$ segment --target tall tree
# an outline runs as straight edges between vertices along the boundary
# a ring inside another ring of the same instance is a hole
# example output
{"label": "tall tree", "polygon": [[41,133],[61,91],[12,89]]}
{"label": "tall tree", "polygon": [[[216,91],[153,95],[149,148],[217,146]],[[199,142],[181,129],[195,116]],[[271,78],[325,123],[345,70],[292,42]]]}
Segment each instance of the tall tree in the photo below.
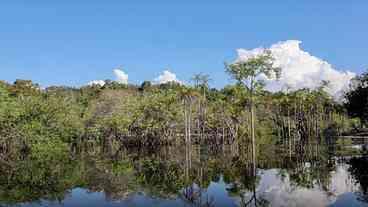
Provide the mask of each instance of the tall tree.
{"label": "tall tree", "polygon": [[199,109],[198,110],[199,114],[197,123],[198,125],[198,127],[197,127],[200,131],[201,138],[205,132],[206,113],[207,101],[206,95],[206,91],[208,91],[210,78],[209,79],[209,75],[201,73],[197,73],[199,74],[195,74],[192,78],[193,81],[195,86],[198,90],[202,90],[202,100],[199,100],[198,105]]}
{"label": "tall tree", "polygon": [[195,74],[192,78],[192,82],[193,81],[196,88],[202,88],[203,92],[203,95],[205,99],[205,92],[207,88],[208,90],[209,85],[209,81],[211,80],[208,74],[198,73],[199,74]]}
{"label": "tall tree", "polygon": [[191,128],[192,122],[191,124],[192,118],[192,107],[195,100],[198,95],[196,92],[196,91],[189,87],[185,87],[185,86],[181,88],[180,93],[180,98],[183,102],[184,108],[184,115],[185,135],[185,142],[187,143],[191,143]]}
{"label": "tall tree", "polygon": [[252,144],[252,154],[254,163],[256,158],[255,135],[255,126],[254,104],[254,97],[258,91],[260,91],[264,86],[264,82],[259,78],[262,74],[268,78],[273,78],[274,76],[277,80],[281,74],[281,68],[274,66],[274,59],[272,56],[271,51],[265,50],[264,52],[258,55],[248,59],[244,61],[237,61],[231,64],[225,64],[226,70],[233,78],[246,88],[250,95],[250,102],[249,106],[250,114],[251,136]]}

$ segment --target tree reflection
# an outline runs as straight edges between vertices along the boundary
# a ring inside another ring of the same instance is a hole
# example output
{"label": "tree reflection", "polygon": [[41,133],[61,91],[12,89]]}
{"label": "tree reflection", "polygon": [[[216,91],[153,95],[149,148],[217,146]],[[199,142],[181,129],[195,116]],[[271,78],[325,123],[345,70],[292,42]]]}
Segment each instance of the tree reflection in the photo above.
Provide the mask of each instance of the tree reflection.
{"label": "tree reflection", "polygon": [[184,201],[192,206],[199,207],[211,207],[215,206],[214,201],[214,197],[207,194],[206,193],[206,189],[202,188],[195,184],[191,184],[183,189],[180,195],[180,198]]}
{"label": "tree reflection", "polygon": [[[223,147],[215,152],[210,149],[197,146],[174,146],[150,151],[134,151],[121,149],[119,153],[115,155],[114,159],[104,156],[83,154],[71,156],[67,153],[55,153],[51,157],[39,156],[27,157],[23,160],[9,161],[7,165],[0,165],[0,204],[12,205],[20,203],[37,202],[44,200],[62,202],[65,198],[75,188],[82,188],[92,192],[104,192],[106,200],[126,200],[136,193],[143,192],[146,198],[167,200],[176,199],[189,206],[208,207],[216,206],[216,195],[209,191],[212,183],[224,185],[226,189],[226,196],[237,201],[240,206],[271,206],[267,192],[260,191],[262,174],[256,172],[254,163],[245,157],[230,153]],[[279,169],[277,175],[282,183],[286,183],[292,187],[291,193],[295,190],[303,188],[309,189],[318,186],[321,191],[329,192],[331,184],[331,171],[335,170],[335,162],[322,157],[303,157],[297,160],[290,159],[281,155],[259,159],[258,165],[266,169]],[[367,203],[368,181],[368,160],[364,158],[355,158],[350,161],[351,166],[348,171],[361,186],[359,198]]]}
{"label": "tree reflection", "polygon": [[183,174],[178,164],[172,161],[168,161],[154,160],[148,159],[140,161],[136,174],[136,178],[139,184],[146,189],[152,194],[163,197],[172,195],[177,193],[184,185],[183,180]]}
{"label": "tree reflection", "polygon": [[65,160],[67,161],[58,160],[46,162],[42,160],[38,160],[26,159],[27,160],[14,162],[11,167],[0,166],[0,202],[10,205],[19,203],[20,202],[40,202],[41,199],[60,202],[64,199],[65,195],[69,193],[71,188],[80,181],[75,170],[76,162]]}
{"label": "tree reflection", "polygon": [[254,163],[251,163],[251,167],[247,166],[243,166],[244,168],[240,170],[243,172],[243,177],[242,175],[240,180],[243,190],[244,191],[240,193],[240,199],[241,197],[240,206],[242,207],[257,206],[261,207],[265,206],[269,206],[269,202],[257,193],[257,186],[259,185],[260,177],[256,172],[255,165]]}
{"label": "tree reflection", "polygon": [[350,168],[348,169],[349,171],[356,181],[356,182],[360,184],[361,192],[357,193],[360,201],[367,202],[368,204],[368,167],[367,169],[368,163],[368,159],[367,157],[363,157],[361,158],[352,158],[350,161]]}

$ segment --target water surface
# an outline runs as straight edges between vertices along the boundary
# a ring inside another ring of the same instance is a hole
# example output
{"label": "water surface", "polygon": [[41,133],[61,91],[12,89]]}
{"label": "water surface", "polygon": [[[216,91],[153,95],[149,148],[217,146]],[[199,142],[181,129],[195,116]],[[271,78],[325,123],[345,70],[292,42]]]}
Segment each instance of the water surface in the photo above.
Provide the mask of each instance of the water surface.
{"label": "water surface", "polygon": [[357,158],[342,160],[322,154],[316,157],[297,160],[281,156],[259,157],[257,163],[258,169],[255,177],[252,173],[252,163],[245,159],[237,153],[227,149],[215,150],[205,149],[197,147],[161,149],[154,153],[131,152],[125,151],[113,157],[109,156],[83,156],[63,158],[59,160],[25,160],[16,164],[11,168],[1,168],[0,206],[69,206],[74,207],[109,206],[214,206],[345,206],[368,206],[368,160],[364,158]]}

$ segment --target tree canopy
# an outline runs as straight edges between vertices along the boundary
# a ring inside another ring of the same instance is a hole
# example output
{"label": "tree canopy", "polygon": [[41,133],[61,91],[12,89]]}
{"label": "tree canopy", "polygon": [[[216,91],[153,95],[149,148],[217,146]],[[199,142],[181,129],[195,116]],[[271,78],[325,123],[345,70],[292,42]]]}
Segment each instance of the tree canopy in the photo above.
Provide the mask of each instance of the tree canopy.
{"label": "tree canopy", "polygon": [[368,72],[362,74],[351,80],[350,89],[345,95],[346,103],[345,101],[345,106],[350,116],[359,118],[362,122],[362,123],[367,124],[368,120]]}

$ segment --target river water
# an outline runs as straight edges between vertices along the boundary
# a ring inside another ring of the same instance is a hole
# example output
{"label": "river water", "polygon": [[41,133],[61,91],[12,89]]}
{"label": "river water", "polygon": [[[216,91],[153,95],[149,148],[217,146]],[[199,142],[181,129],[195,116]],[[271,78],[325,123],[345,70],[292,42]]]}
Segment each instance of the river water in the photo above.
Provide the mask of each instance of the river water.
{"label": "river water", "polygon": [[200,148],[183,149],[178,147],[172,147],[168,149],[161,149],[154,153],[125,151],[113,156],[100,156],[83,155],[75,157],[70,156],[43,160],[34,159],[21,161],[10,168],[1,168],[0,206],[69,206],[73,207],[114,206],[168,206],[214,206],[305,206],[309,207],[318,206],[368,206],[368,159],[363,157],[343,159],[324,154],[297,159],[275,154],[258,158],[256,176],[252,172],[251,163],[232,150],[212,150]]}

